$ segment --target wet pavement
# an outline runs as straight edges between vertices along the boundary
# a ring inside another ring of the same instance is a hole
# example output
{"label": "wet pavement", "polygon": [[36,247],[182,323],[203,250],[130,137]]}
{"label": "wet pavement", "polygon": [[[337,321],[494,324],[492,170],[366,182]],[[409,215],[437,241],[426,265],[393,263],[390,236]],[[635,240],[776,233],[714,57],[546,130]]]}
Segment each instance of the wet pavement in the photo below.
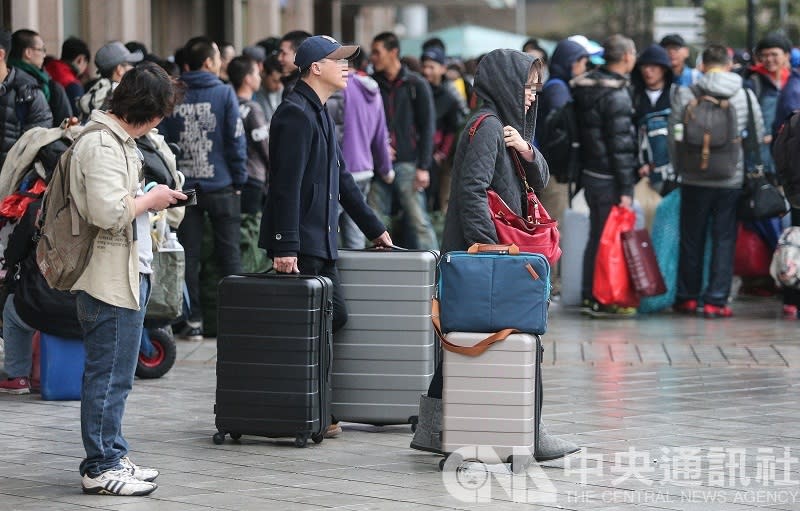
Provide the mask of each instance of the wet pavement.
{"label": "wet pavement", "polygon": [[689,510],[800,509],[800,406],[800,322],[783,320],[777,299],[740,299],[734,303],[735,318],[711,320],[666,314],[623,320],[592,320],[554,304],[549,331],[544,338],[544,419],[550,431],[583,446],[583,451],[566,459],[531,466],[524,472],[512,475],[508,466],[466,462],[458,470],[438,471],[439,457],[407,449],[411,436],[409,426],[377,427],[344,423],[344,435],[299,450],[290,442],[248,437],[219,446],[212,444],[216,346],[212,339],[194,343],[179,340],[179,362],[160,380],[137,381],[128,402],[124,428],[136,463],[160,469],[159,489],[148,498],[83,496],[77,468],[83,453],[80,439],[79,402],[43,402],[38,395],[0,397],[0,510],[106,509],[123,510],[306,510],[331,508],[353,510],[508,510],[551,509],[598,510]]}

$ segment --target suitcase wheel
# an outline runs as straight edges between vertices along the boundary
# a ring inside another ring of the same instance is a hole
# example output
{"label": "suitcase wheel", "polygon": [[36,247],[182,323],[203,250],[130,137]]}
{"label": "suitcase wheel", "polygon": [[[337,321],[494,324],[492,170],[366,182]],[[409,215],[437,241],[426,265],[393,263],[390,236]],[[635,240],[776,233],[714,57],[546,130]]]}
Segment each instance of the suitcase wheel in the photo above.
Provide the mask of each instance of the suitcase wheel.
{"label": "suitcase wheel", "polygon": [[216,432],[212,437],[214,444],[219,445],[223,444],[225,437],[225,433],[220,432]]}
{"label": "suitcase wheel", "polygon": [[418,416],[414,415],[416,416],[410,416],[407,422],[411,425],[411,429],[412,433],[416,432],[417,427],[418,423]]}
{"label": "suitcase wheel", "polygon": [[311,436],[312,441],[316,444],[320,444],[324,439],[324,434],[322,433],[319,434]]}
{"label": "suitcase wheel", "polygon": [[466,461],[475,461],[473,460],[464,460],[460,454],[456,453],[452,453],[444,456],[439,462],[439,471],[451,470],[457,472],[462,469],[461,465]]}
{"label": "suitcase wheel", "polygon": [[298,434],[295,438],[295,446],[299,448],[304,448],[307,446],[307,442],[309,437],[310,436],[306,433],[302,434]]}
{"label": "suitcase wheel", "polygon": [[522,455],[519,456],[509,455],[506,461],[510,466],[510,469],[512,473],[517,475],[522,474],[526,471],[533,461],[533,456],[527,455],[528,456]]}
{"label": "suitcase wheel", "polygon": [[234,440],[238,441],[242,436],[242,434],[240,433],[230,433],[230,437]]}

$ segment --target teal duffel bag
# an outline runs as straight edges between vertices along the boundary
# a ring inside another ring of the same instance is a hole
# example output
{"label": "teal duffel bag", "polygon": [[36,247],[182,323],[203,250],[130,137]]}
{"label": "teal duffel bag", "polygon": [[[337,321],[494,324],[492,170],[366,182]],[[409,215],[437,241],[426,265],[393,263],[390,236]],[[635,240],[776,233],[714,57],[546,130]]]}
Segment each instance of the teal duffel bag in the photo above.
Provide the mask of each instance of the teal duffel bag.
{"label": "teal duffel bag", "polygon": [[547,328],[548,307],[550,291],[550,266],[546,258],[540,254],[520,252],[516,245],[489,245],[475,244],[467,251],[456,251],[447,253],[440,259],[439,268],[438,294],[441,329],[445,333],[454,331],[488,333],[512,328],[529,334],[544,334]]}

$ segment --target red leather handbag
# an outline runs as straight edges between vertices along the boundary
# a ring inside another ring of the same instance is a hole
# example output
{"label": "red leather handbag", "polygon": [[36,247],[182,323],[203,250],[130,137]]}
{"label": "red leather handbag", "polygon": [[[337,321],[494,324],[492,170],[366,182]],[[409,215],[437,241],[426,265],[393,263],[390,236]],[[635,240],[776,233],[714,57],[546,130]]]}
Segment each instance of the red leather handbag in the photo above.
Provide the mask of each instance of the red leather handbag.
{"label": "red leather handbag", "polygon": [[547,259],[551,266],[555,265],[562,253],[559,244],[560,236],[557,226],[557,221],[552,219],[540,203],[533,190],[529,189],[527,195],[527,206],[529,214],[528,218],[523,218],[514,213],[494,190],[488,189],[487,194],[488,204],[497,233],[499,244],[514,244],[518,246],[520,251],[543,254]]}
{"label": "red leather handbag", "polygon": [[[562,253],[559,243],[560,237],[556,220],[552,219],[538,199],[533,189],[528,185],[518,153],[512,149],[508,149],[518,176],[525,188],[527,197],[527,216],[523,218],[516,214],[493,189],[487,189],[487,196],[488,206],[498,237],[498,244],[516,244],[521,252],[537,253],[546,257],[551,266],[555,265]],[[469,140],[471,141],[477,129],[483,120],[491,114],[483,114],[476,119],[469,131]]]}

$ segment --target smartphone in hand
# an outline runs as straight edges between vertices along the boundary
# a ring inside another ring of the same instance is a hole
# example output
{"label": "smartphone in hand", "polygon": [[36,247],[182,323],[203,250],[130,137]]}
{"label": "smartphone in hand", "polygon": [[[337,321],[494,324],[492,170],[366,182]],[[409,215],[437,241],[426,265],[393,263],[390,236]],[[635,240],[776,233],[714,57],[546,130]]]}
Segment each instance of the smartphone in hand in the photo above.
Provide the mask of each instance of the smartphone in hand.
{"label": "smartphone in hand", "polygon": [[170,204],[169,208],[185,206],[192,206],[197,204],[197,197],[195,189],[190,189],[186,190],[181,190],[182,193],[187,196],[187,200],[179,200],[174,204]]}

